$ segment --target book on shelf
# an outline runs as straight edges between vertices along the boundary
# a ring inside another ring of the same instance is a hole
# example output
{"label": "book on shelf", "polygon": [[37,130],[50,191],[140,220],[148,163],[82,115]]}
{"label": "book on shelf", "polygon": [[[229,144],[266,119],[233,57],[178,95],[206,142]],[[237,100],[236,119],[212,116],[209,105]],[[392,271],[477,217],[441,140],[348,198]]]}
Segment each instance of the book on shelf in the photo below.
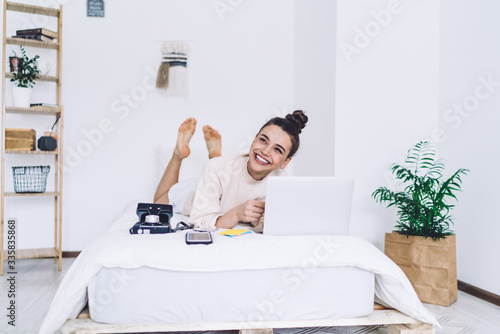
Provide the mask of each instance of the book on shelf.
{"label": "book on shelf", "polygon": [[44,28],[36,28],[34,29],[30,29],[18,30],[16,31],[16,35],[20,36],[25,35],[43,35],[50,38],[55,39],[59,38],[57,32],[52,31]]}
{"label": "book on shelf", "polygon": [[53,39],[49,37],[42,35],[15,35],[11,37],[18,38],[34,40],[43,41],[53,42]]}
{"label": "book on shelf", "polygon": [[57,109],[58,107],[59,106],[55,104],[45,103],[32,103],[31,102],[30,107],[38,107],[53,108]]}

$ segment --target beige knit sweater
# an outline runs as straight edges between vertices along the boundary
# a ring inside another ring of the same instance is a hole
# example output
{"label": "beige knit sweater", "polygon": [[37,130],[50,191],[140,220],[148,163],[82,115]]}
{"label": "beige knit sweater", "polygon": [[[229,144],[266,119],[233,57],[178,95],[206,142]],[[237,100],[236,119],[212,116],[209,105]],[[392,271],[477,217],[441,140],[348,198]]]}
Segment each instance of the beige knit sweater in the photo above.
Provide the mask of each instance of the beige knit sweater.
{"label": "beige knit sweater", "polygon": [[265,201],[266,189],[266,181],[269,176],[277,176],[284,175],[283,169],[278,169],[272,172],[265,178],[259,181],[253,179],[249,174],[247,170],[248,155],[236,155],[238,156],[222,157],[210,159],[205,166],[197,186],[196,192],[191,209],[189,222],[195,224],[196,228],[205,229],[215,229],[215,224],[218,218],[231,209],[251,199]]}

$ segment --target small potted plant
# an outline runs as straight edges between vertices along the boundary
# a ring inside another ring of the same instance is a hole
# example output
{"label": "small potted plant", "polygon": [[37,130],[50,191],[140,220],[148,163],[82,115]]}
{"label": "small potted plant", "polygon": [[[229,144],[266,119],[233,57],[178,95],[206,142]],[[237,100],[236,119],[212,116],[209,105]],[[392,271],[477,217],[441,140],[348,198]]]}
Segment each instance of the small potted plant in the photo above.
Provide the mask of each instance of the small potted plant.
{"label": "small potted plant", "polygon": [[386,202],[388,207],[396,206],[398,218],[394,233],[386,233],[385,244],[385,253],[405,272],[422,302],[448,306],[457,299],[456,241],[456,237],[450,227],[453,223],[450,212],[454,206],[448,200],[456,200],[455,191],[461,191],[462,177],[468,173],[467,169],[460,168],[448,178],[443,177],[445,167],[443,159],[437,159],[437,148],[430,142],[424,141],[416,144],[413,148],[409,150],[404,164],[393,164],[391,170],[396,179],[402,181],[403,191],[393,191],[385,187],[381,187],[375,190],[372,195],[377,202]]}
{"label": "small potted plant", "polygon": [[40,55],[36,55],[32,58],[28,57],[24,48],[21,45],[20,47],[22,55],[22,67],[18,71],[13,73],[13,76],[10,81],[14,82],[15,86],[13,88],[13,106],[18,107],[29,108],[30,104],[31,92],[37,78],[39,78],[38,74],[40,73],[36,62]]}

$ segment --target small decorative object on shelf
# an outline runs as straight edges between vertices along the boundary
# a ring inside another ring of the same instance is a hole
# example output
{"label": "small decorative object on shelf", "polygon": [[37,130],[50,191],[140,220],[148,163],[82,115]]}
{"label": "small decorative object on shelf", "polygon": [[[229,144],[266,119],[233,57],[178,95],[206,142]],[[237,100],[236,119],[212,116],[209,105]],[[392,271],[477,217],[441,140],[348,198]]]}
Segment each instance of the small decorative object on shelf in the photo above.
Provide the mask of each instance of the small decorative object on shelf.
{"label": "small decorative object on shelf", "polygon": [[41,61],[40,58],[37,62],[37,66],[40,71],[40,74],[44,76],[48,76],[52,70],[52,65],[50,62],[46,61]]}
{"label": "small decorative object on shelf", "polygon": [[32,129],[25,129],[9,128],[5,128],[5,148],[9,150],[18,151],[34,151],[36,148],[36,131]]}
{"label": "small decorative object on shelf", "polygon": [[38,143],[37,147],[42,151],[53,151],[57,149],[57,141],[54,137],[50,136],[43,136],[38,139]]}
{"label": "small decorative object on shelf", "polygon": [[38,140],[38,148],[43,151],[53,151],[57,149],[57,133],[53,132],[56,125],[60,118],[60,115],[56,120],[49,132],[45,132],[43,137],[42,135]]}
{"label": "small decorative object on shelf", "polygon": [[29,108],[30,105],[31,91],[36,82],[39,77],[38,75],[40,72],[37,66],[36,62],[40,55],[36,55],[32,58],[28,57],[24,48],[20,46],[21,51],[23,60],[22,68],[17,72],[13,73],[13,76],[10,81],[15,83],[15,87],[13,87],[13,103],[15,107]]}
{"label": "small decorative object on shelf", "polygon": [[14,186],[14,191],[17,193],[41,193],[45,192],[46,188],[47,177],[50,170],[50,166],[17,166],[12,168],[13,172]]}
{"label": "small decorative object on shelf", "polygon": [[9,57],[9,61],[10,71],[12,73],[16,73],[20,70],[22,70],[22,65],[23,59],[22,57],[18,57],[15,51],[13,51],[13,53],[14,55]]}

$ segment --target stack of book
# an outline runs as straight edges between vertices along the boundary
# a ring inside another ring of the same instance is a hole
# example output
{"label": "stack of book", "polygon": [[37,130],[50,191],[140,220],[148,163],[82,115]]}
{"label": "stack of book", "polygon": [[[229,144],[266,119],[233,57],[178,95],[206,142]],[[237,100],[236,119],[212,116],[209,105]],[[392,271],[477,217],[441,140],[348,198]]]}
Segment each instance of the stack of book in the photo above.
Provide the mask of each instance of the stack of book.
{"label": "stack of book", "polygon": [[57,39],[57,33],[53,31],[43,28],[34,28],[36,29],[32,29],[18,30],[16,31],[16,35],[15,35],[11,37],[19,38],[36,40],[41,41],[46,41],[53,42],[54,39]]}
{"label": "stack of book", "polygon": [[51,108],[58,108],[58,106],[57,104],[43,103],[32,103],[31,102],[30,107],[34,107]]}

